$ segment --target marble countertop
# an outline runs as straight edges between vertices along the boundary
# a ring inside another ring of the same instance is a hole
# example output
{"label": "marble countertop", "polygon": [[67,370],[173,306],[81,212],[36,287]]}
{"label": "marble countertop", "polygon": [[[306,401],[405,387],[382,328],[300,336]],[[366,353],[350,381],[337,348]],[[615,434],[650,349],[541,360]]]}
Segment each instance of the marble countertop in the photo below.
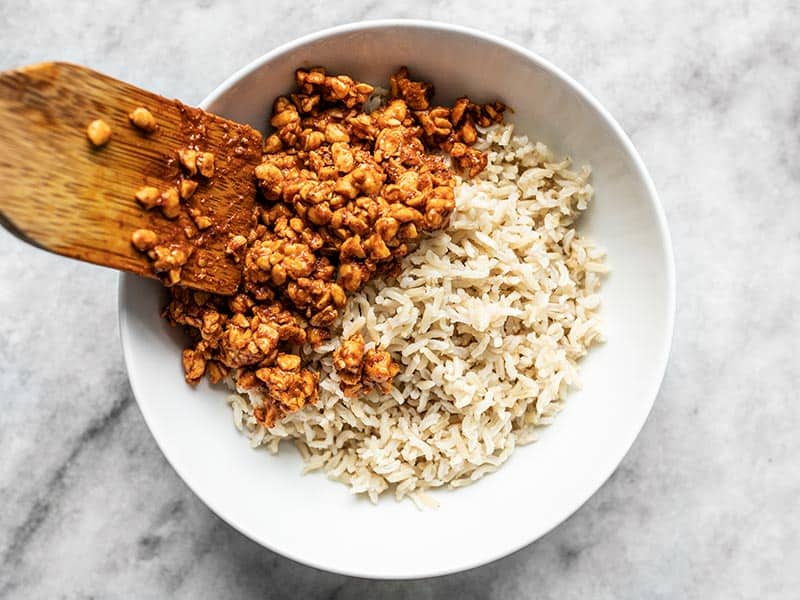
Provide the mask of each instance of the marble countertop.
{"label": "marble countertop", "polygon": [[116,326],[116,273],[38,252],[0,231],[0,598],[188,598],[211,597],[442,598],[791,598],[800,590],[800,310],[800,197],[800,16],[796,2],[712,1],[605,3],[571,0],[549,3],[499,0],[492,6],[474,2],[286,2],[85,2],[5,0],[0,6],[0,70],[55,57],[80,63],[194,104],[230,72],[266,51],[301,34],[343,22],[384,17],[413,17],[448,21],[484,29],[534,49],[582,81],[629,131],[656,181],[670,223],[676,255],[679,296],[673,352],[666,378],[648,423],[618,471],[582,509],[543,539],[496,563],[461,574],[413,582],[362,581],[309,569],[263,549],[225,525],[190,492],[164,460],[137,410],[125,373]]}

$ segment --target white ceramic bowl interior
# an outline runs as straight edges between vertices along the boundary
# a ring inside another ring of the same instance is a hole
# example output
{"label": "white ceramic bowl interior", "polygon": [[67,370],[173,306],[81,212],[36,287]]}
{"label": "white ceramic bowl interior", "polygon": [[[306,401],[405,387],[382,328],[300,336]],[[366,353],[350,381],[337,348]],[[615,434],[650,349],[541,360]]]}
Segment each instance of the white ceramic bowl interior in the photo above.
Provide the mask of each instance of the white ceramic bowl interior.
{"label": "white ceramic bowl interior", "polygon": [[226,81],[203,104],[209,110],[264,130],[273,99],[293,87],[293,72],[297,67],[318,65],[384,86],[394,69],[407,64],[413,76],[435,82],[438,102],[450,102],[463,93],[482,101],[498,99],[514,108],[510,117],[518,131],[592,166],[597,199],[578,228],[607,249],[612,272],[602,290],[607,344],[592,351],[582,365],[584,388],[569,395],[565,409],[535,444],[519,449],[501,470],[464,489],[434,493],[442,507],[420,513],[409,501],[398,503],[388,496],[376,507],[320,474],[301,476],[301,459],[289,444],[279,456],[253,450],[233,426],[224,391],[202,383],[195,389],[184,384],[180,362],[181,336],[159,317],[164,297],[157,284],[130,275],[121,276],[119,301],[121,335],[131,383],[145,420],[168,460],[191,488],[217,514],[248,537],[285,556],[322,569],[364,577],[403,578],[431,576],[469,568],[497,559],[535,540],[570,515],[595,492],[619,464],[647,418],[664,372],[670,346],[674,308],[674,271],[667,226],[652,183],[636,151],[618,125],[575,81],[531,52],[485,34],[443,24],[385,20],[345,26],[308,36],[267,54]]}

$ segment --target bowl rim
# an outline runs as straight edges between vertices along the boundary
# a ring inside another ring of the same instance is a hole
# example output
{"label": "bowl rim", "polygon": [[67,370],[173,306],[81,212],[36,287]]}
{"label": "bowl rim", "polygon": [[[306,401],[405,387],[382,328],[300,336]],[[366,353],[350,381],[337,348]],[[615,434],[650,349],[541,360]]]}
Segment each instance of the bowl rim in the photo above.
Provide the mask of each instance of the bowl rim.
{"label": "bowl rim", "polygon": [[435,32],[454,32],[497,45],[533,63],[562,81],[576,94],[591,106],[616,136],[630,157],[644,185],[655,214],[665,259],[667,294],[666,336],[657,358],[648,391],[641,400],[649,404],[635,433],[614,466],[596,480],[597,484],[576,497],[560,519],[539,530],[532,530],[523,543],[517,544],[493,555],[480,557],[457,565],[420,572],[408,572],[401,575],[383,575],[359,571],[357,567],[348,568],[326,565],[274,546],[264,537],[250,531],[233,515],[228,514],[198,492],[167,451],[151,425],[153,417],[148,409],[138,399],[137,386],[131,375],[130,345],[127,341],[127,314],[124,308],[125,273],[118,275],[117,317],[124,362],[131,388],[147,427],[164,457],[186,486],[217,516],[247,538],[267,549],[300,564],[324,571],[359,578],[402,580],[437,577],[473,569],[502,559],[533,543],[563,523],[585,504],[608,480],[625,458],[649,418],[668,366],[674,333],[676,302],[676,287],[674,254],[666,216],[654,183],[642,159],[629,137],[607,109],[576,80],[543,57],[519,44],[477,29],[439,21],[415,19],[381,19],[352,22],[319,30],[291,40],[274,48],[240,68],[214,88],[198,105],[205,110],[241,80],[279,56],[303,46],[331,36],[361,31],[397,28],[419,29]]}

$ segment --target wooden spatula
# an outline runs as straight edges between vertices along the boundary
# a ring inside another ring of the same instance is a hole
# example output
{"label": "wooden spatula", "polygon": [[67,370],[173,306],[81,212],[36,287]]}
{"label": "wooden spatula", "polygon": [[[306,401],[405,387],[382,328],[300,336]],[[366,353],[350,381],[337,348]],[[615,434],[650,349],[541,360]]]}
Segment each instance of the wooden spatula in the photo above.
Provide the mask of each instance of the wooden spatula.
{"label": "wooden spatula", "polygon": [[[261,158],[261,136],[256,130],[168,99],[79,66],[62,63],[46,63],[0,73],[0,223],[26,242],[62,255],[155,278],[151,259],[131,245],[132,232],[143,228],[155,232],[159,240],[175,240],[195,246],[180,274],[180,285],[223,294],[235,293],[241,274],[240,268],[224,250],[232,235],[245,234],[250,230],[255,194],[254,168]],[[185,178],[199,183],[189,200],[181,200],[179,217],[169,220],[159,208],[148,210],[135,200],[135,193],[146,185],[161,191],[178,187]],[[178,152],[185,149],[214,153],[214,176],[189,175],[179,162]],[[107,144],[96,148],[87,136],[87,125],[100,118],[112,128]],[[154,117],[158,128],[149,133],[134,126],[128,115],[138,107],[146,108]],[[205,230],[197,227],[197,216],[208,217],[213,224]]]}

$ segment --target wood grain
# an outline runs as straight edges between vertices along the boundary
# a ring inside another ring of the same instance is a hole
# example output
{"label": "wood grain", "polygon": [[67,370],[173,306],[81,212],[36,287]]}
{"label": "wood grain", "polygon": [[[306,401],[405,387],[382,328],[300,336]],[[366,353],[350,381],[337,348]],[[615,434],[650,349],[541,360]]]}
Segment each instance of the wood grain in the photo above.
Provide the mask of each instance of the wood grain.
{"label": "wood grain", "polygon": [[[254,129],[165,98],[79,66],[63,63],[45,63],[0,74],[0,223],[27,242],[62,255],[154,278],[150,260],[131,246],[130,237],[134,229],[151,228],[162,239],[186,240],[185,227],[193,228],[195,250],[182,272],[182,285],[227,294],[236,292],[241,270],[223,251],[229,235],[250,231],[255,195],[253,169],[261,157],[261,135]],[[173,221],[165,219],[159,210],[145,211],[134,199],[135,192],[146,184],[162,190],[179,182],[181,174],[176,151],[188,147],[215,153],[216,174],[210,180],[194,177],[201,184],[184,207],[198,209],[213,220],[214,227],[199,233],[186,211]],[[129,122],[128,114],[139,105],[149,109],[158,121],[158,129],[149,135],[138,130]],[[86,136],[87,125],[95,119],[104,119],[112,128],[112,136],[107,145],[95,149]]]}

